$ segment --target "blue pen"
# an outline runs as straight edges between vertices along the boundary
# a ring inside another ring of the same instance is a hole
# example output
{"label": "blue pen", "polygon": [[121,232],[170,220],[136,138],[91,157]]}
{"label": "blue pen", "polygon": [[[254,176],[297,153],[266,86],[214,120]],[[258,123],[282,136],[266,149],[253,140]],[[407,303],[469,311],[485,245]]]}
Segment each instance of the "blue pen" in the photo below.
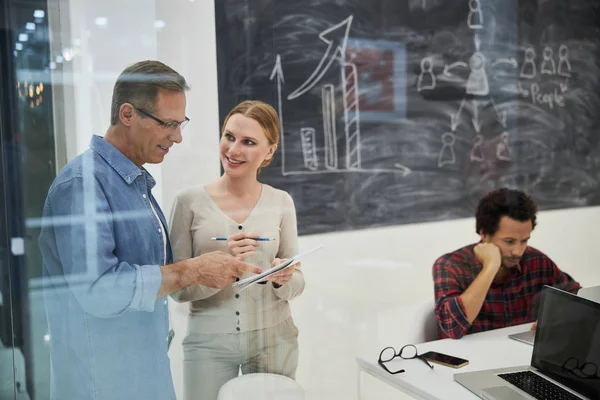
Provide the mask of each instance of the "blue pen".
{"label": "blue pen", "polygon": [[[257,238],[248,238],[258,241],[273,241],[276,239],[272,238],[259,237]],[[224,237],[212,237],[211,240],[214,241],[227,241],[228,239]]]}

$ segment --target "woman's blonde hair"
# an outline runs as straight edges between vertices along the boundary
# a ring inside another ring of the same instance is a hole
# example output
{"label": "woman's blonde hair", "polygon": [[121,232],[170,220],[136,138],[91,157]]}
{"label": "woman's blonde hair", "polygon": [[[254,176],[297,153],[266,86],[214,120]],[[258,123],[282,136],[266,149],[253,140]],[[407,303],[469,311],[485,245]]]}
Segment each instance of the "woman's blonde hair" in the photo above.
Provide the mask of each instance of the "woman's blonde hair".
{"label": "woman's blonde hair", "polygon": [[[280,135],[280,130],[279,117],[277,111],[270,105],[258,100],[247,100],[240,103],[231,110],[225,118],[222,127],[222,134],[229,119],[235,114],[239,114],[257,121],[263,129],[264,132],[270,145],[276,145],[279,143]],[[263,161],[257,172],[258,173],[262,167],[265,167],[271,163],[272,158]]]}

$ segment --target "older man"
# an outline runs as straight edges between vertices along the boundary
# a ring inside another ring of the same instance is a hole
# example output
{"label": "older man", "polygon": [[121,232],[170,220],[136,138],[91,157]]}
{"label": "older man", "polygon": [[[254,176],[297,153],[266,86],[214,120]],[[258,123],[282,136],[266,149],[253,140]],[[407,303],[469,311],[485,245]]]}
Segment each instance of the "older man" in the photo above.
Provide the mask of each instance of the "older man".
{"label": "older man", "polygon": [[229,255],[217,251],[173,264],[165,218],[151,191],[156,182],[142,166],[146,163],[161,163],[173,144],[182,142],[181,131],[189,120],[185,115],[187,83],[183,77],[171,68],[157,61],[143,61],[126,68],[118,78],[113,91],[110,126],[104,137],[93,136],[88,150],[70,162],[58,175],[49,190],[43,213],[43,226],[39,241],[44,263],[44,295],[50,333],[52,378],[51,399],[70,399],[175,399],[167,351],[170,338],[166,295],[187,286],[197,284],[222,288],[247,271],[262,272],[258,268],[237,260]]}

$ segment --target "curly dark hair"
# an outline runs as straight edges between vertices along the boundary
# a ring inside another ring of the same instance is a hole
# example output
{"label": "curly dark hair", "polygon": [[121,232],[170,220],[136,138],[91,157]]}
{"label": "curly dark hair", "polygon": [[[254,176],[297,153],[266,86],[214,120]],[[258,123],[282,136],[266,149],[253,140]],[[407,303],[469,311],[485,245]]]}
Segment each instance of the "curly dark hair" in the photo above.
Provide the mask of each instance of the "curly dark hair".
{"label": "curly dark hair", "polygon": [[502,188],[493,191],[489,193],[479,201],[476,213],[476,230],[477,234],[492,235],[498,231],[500,221],[503,216],[507,216],[512,219],[522,222],[531,221],[534,229],[536,225],[536,220],[537,206],[534,200],[523,192],[518,190]]}

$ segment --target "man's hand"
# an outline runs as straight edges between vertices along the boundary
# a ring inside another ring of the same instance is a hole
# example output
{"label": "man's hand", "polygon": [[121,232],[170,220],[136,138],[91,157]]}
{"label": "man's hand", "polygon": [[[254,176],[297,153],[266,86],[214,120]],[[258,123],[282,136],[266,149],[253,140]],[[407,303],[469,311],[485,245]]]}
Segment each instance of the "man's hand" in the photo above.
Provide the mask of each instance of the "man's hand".
{"label": "man's hand", "polygon": [[478,259],[483,265],[484,269],[488,269],[495,273],[499,270],[502,260],[500,249],[495,245],[491,243],[478,243],[474,248],[475,255]]}
{"label": "man's hand", "polygon": [[483,268],[475,279],[459,297],[463,302],[468,323],[472,324],[480,312],[490,287],[494,279],[500,268],[502,259],[500,249],[495,245],[491,243],[479,243],[474,248],[474,252],[477,258],[482,263]]}
{"label": "man's hand", "polygon": [[242,261],[232,255],[218,251],[208,253],[172,264],[161,266],[162,282],[156,297],[159,298],[189,286],[199,284],[209,287],[221,289],[235,281],[235,279],[243,276],[245,272],[262,273],[262,269],[258,267]]}
{"label": "man's hand", "polygon": [[[266,280],[272,281],[275,286],[279,287],[284,285],[290,281],[297,267],[301,266],[301,262],[298,262],[266,278]],[[280,264],[286,261],[286,259],[275,258],[272,263],[272,267]]]}
{"label": "man's hand", "polygon": [[182,274],[181,286],[184,287],[195,284],[200,284],[209,287],[221,289],[235,281],[235,279],[243,276],[245,272],[259,273],[263,272],[261,268],[248,263],[244,262],[233,256],[219,251],[215,251],[187,260],[188,267]]}
{"label": "man's hand", "polygon": [[536,330],[537,328],[537,319],[532,325],[530,329],[532,330]]}

